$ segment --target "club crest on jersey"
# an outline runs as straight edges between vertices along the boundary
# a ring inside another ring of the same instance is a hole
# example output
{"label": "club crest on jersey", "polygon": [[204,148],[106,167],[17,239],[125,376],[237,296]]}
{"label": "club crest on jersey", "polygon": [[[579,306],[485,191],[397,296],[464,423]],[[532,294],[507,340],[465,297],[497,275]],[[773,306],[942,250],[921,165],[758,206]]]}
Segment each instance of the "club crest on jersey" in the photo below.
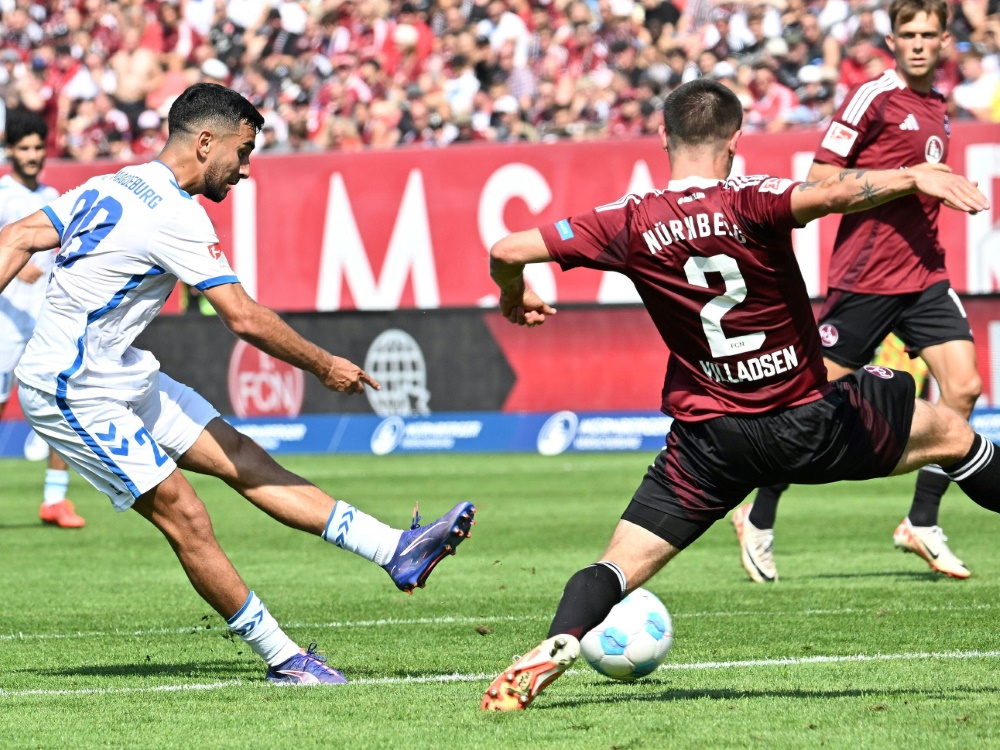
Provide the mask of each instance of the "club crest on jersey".
{"label": "club crest on jersey", "polygon": [[851,150],[859,134],[858,131],[852,129],[841,123],[834,121],[830,126],[822,141],[821,146],[842,157],[847,157]]}
{"label": "club crest on jersey", "polygon": [[928,138],[925,148],[925,157],[928,162],[933,163],[937,163],[942,160],[944,152],[944,147],[943,143],[939,137],[935,135]]}
{"label": "club crest on jersey", "polygon": [[839,333],[836,327],[831,324],[824,324],[819,327],[819,331],[821,342],[824,347],[830,347],[836,344],[839,339]]}
{"label": "club crest on jersey", "polygon": [[883,379],[890,379],[894,377],[894,373],[891,369],[877,365],[865,365],[863,369],[869,373]]}
{"label": "club crest on jersey", "polygon": [[219,243],[208,244],[208,249],[209,253],[215,260],[219,260],[223,255],[221,247]]}

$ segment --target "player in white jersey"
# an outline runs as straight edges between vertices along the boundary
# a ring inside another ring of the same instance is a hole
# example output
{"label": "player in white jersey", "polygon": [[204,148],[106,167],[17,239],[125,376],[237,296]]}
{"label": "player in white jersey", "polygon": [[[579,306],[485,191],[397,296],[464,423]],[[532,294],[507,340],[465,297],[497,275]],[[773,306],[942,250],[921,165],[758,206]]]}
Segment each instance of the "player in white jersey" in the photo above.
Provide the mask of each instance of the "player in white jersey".
{"label": "player in white jersey", "polygon": [[0,231],[0,290],[7,285],[33,254],[61,245],[36,329],[17,370],[22,408],[34,429],[120,510],[132,508],[166,535],[195,589],[268,664],[267,680],[287,684],[345,683],[345,679],[310,647],[305,651],[289,639],[257,596],[249,590],[215,539],[206,509],[178,468],[219,477],[259,508],[287,526],[310,532],[382,566],[402,591],[422,586],[435,565],[469,534],[475,509],[465,501],[429,526],[402,531],[391,528],[280,467],[260,446],[228,425],[202,396],[162,373],[154,356],[131,345],[160,309],[178,280],[201,290],[233,333],[273,356],[313,374],[329,389],[354,394],[379,385],[362,369],[302,338],[272,311],[254,302],[245,292],[223,254],[211,222],[193,194],[219,202],[250,172],[249,159],[264,118],[243,96],[216,84],[195,84],[176,99],[169,112],[170,139],[156,161],[93,178],[40,211]]}
{"label": "player in white jersey", "polygon": [[[13,111],[8,114],[6,125],[6,150],[11,172],[0,179],[0,228],[37,211],[60,195],[56,189],[38,182],[46,155],[47,123],[37,115]],[[47,280],[52,268],[54,256],[52,252],[36,253],[0,296],[0,417],[13,390],[15,368],[33,331],[38,313],[44,299]],[[69,479],[66,463],[50,449],[40,514],[42,522],[65,528],[80,528],[86,523],[76,512],[73,505],[66,497]]]}

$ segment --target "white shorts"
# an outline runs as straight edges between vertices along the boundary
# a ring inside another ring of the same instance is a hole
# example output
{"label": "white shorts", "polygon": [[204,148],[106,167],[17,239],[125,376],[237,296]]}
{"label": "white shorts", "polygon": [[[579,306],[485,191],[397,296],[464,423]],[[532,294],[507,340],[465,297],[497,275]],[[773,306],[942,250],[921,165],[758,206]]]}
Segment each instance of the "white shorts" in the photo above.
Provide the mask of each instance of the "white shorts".
{"label": "white shorts", "polygon": [[176,468],[176,461],[192,446],[209,422],[219,416],[219,412],[194,390],[160,373],[157,386],[139,401],[129,403],[108,398],[94,399],[61,399],[20,382],[18,391],[22,410],[31,426],[69,466],[108,496],[116,510],[123,511],[131,507],[135,499],[164,481]]}

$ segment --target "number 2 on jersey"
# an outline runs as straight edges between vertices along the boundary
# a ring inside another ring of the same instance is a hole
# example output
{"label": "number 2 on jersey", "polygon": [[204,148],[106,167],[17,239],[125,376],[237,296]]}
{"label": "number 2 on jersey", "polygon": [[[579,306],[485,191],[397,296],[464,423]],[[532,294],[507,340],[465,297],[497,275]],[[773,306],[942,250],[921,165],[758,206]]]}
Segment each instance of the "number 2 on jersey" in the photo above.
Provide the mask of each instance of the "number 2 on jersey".
{"label": "number 2 on jersey", "polygon": [[[109,196],[105,196],[98,201],[99,191],[91,189],[83,192],[74,203],[72,215],[62,242],[63,248],[56,260],[57,265],[70,267],[81,257],[92,251],[108,235],[122,217],[122,206],[117,200]],[[102,211],[104,217],[98,217]]]}
{"label": "number 2 on jersey", "polygon": [[723,331],[721,322],[724,315],[745,299],[747,295],[746,283],[734,258],[724,255],[706,257],[691,256],[684,265],[684,270],[689,283],[697,287],[711,288],[705,274],[713,272],[720,273],[725,283],[725,292],[713,298],[703,307],[700,313],[703,328],[713,357],[717,358],[755,351],[761,348],[767,335],[761,331],[728,338]]}

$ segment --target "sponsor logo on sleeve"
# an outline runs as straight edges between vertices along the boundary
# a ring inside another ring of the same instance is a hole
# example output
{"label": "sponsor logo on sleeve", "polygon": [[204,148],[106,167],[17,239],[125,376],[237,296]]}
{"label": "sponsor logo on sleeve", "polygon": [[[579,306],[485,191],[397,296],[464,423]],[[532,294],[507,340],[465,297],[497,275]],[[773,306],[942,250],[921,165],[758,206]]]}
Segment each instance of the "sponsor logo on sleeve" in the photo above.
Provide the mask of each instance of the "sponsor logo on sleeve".
{"label": "sponsor logo on sleeve", "polygon": [[564,240],[568,240],[574,238],[574,233],[568,220],[565,219],[558,221],[555,225],[560,237]]}
{"label": "sponsor logo on sleeve", "polygon": [[758,189],[760,193],[771,193],[781,195],[791,186],[792,182],[790,179],[772,177],[763,182]]}
{"label": "sponsor logo on sleeve", "polygon": [[838,155],[846,158],[850,152],[859,134],[859,132],[838,122],[833,122],[827,131],[820,145]]}
{"label": "sponsor logo on sleeve", "polygon": [[893,379],[894,373],[891,369],[877,365],[865,365],[863,369],[874,376],[884,379]]}

